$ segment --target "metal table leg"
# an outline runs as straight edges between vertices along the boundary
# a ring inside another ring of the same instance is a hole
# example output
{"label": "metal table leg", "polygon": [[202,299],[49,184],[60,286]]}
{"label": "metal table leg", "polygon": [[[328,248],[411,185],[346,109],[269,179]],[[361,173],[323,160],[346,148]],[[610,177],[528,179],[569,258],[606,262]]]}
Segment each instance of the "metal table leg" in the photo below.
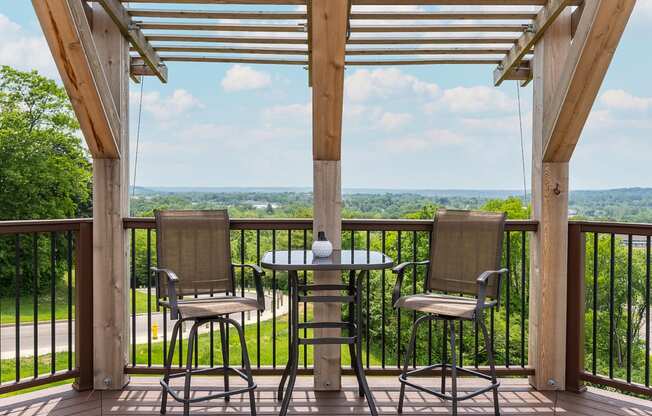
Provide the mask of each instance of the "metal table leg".
{"label": "metal table leg", "polygon": [[356,335],[356,349],[355,366],[357,367],[356,372],[360,386],[367,400],[372,416],[377,416],[378,414],[374,399],[367,382],[361,359],[362,353],[362,338],[361,334],[362,312],[361,302],[362,298],[362,285],[363,277],[366,273],[366,278],[369,279],[369,271],[362,270],[357,276],[355,300],[356,308],[356,325],[355,329]]}
{"label": "metal table leg", "polygon": [[[288,383],[283,399],[279,416],[286,416],[288,409],[296,379],[298,367],[298,356],[299,352],[298,337],[298,291],[297,289],[298,275],[296,271],[289,271],[289,286],[290,298],[289,331],[291,340],[290,345],[288,365],[286,368]],[[279,389],[281,389],[283,384],[280,385]]]}

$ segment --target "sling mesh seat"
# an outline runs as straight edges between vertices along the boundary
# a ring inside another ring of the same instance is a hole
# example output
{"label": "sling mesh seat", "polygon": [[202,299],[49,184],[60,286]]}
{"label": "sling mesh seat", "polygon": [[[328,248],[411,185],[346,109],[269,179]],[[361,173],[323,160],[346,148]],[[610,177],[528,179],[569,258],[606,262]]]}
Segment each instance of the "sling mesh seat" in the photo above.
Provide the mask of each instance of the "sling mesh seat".
{"label": "sling mesh seat", "polygon": [[[438,210],[433,226],[430,259],[425,261],[402,263],[392,270],[398,275],[392,298],[393,307],[426,313],[412,324],[410,342],[406,349],[404,366],[399,379],[401,385],[398,410],[402,413],[406,385],[452,402],[453,415],[457,415],[458,402],[492,390],[495,415],[499,415],[498,388],[491,340],[488,335],[484,317],[485,311],[499,305],[501,278],[508,269],[499,269],[502,251],[502,244],[506,214],[451,210]],[[432,320],[443,320],[445,334],[448,326],[450,332],[451,364],[443,363],[407,371],[413,354],[417,331],[420,324]],[[490,371],[489,375],[456,366],[456,334],[454,322],[463,320],[472,321],[481,329],[485,343]],[[426,265],[425,293],[401,296],[401,289],[405,267]],[[461,396],[457,395],[457,375],[459,371],[480,377],[490,381],[490,385]],[[441,389],[437,391],[414,383],[409,376],[441,368]],[[446,376],[449,369],[451,376],[451,393],[446,395]]]}
{"label": "sling mesh seat", "polygon": [[[249,393],[251,414],[256,415],[254,391],[256,385],[253,380],[249,358],[241,323],[231,318],[229,314],[264,310],[265,304],[262,282],[263,271],[256,265],[231,264],[231,255],[229,218],[226,210],[207,211],[155,211],[157,235],[157,255],[158,267],[152,268],[152,272],[157,278],[157,295],[160,305],[170,310],[171,319],[176,320],[172,333],[170,346],[165,362],[165,372],[161,382],[163,390],[160,414],[166,414],[168,394],[184,405],[184,415],[188,415],[191,403],[224,397],[227,402],[231,395]],[[213,322],[219,322],[223,367],[193,369],[193,356],[198,338],[198,327]],[[224,376],[224,392],[191,398],[191,375],[216,369],[222,371]],[[183,322],[192,322],[186,349],[187,355],[185,371],[170,375],[177,337],[183,337],[180,328]],[[256,298],[237,297],[234,279],[234,267],[245,267],[252,270],[256,289]],[[226,331],[228,324],[235,327],[240,338],[244,369],[233,368],[228,365],[228,342]],[[235,373],[247,382],[247,387],[229,390],[229,373]],[[185,377],[183,394],[170,387],[170,378]]]}

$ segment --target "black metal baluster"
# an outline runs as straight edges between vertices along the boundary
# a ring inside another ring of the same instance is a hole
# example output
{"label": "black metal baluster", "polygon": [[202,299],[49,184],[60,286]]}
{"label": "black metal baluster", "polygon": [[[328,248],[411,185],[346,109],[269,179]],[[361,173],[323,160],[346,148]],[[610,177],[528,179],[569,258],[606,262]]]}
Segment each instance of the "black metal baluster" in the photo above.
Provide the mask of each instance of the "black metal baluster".
{"label": "black metal baluster", "polygon": [[[273,339],[272,348],[272,367],[276,369],[276,272],[274,269],[272,272],[272,341]],[[276,249],[276,230],[272,230],[272,252],[275,253]]]}
{"label": "black metal baluster", "polygon": [[646,267],[645,294],[646,314],[645,321],[646,319],[645,352],[645,386],[648,387],[650,386],[650,316],[650,304],[651,300],[650,295],[650,280],[651,258],[651,237],[647,235],[646,242]]}
{"label": "black metal baluster", "polygon": [[[260,311],[256,311],[257,317],[256,331],[257,347],[256,351],[257,357],[257,368],[260,368],[261,363],[260,362],[261,353],[260,344],[260,340],[261,330],[260,325],[261,315]],[[256,230],[256,264],[259,265],[260,263],[260,230]]]}
{"label": "black metal baluster", "polygon": [[[245,234],[245,230],[240,230],[240,264],[245,264],[246,243]],[[240,271],[241,273],[241,297],[245,297],[245,275],[244,266],[242,266]],[[241,316],[242,330],[245,335],[246,328],[246,324],[245,313],[242,311]],[[244,352],[241,347],[241,367],[244,368]]]}
{"label": "black metal baluster", "polygon": [[521,346],[520,350],[521,356],[521,367],[524,368],[526,360],[525,359],[525,314],[526,292],[526,232],[521,230],[521,293],[520,328],[520,336]]}
{"label": "black metal baluster", "polygon": [[[416,231],[413,231],[412,236],[412,261],[416,263],[417,259],[417,235]],[[417,290],[416,286],[417,280],[417,267],[415,263],[412,268],[412,294],[415,295]],[[413,345],[413,361],[412,363],[413,367],[416,367],[417,347],[416,336]],[[416,309],[412,313],[412,325],[414,325],[416,321]]]}
{"label": "black metal baluster", "polygon": [[632,234],[628,235],[627,260],[627,284],[626,288],[627,294],[627,318],[626,329],[627,333],[626,340],[626,358],[627,362],[626,373],[626,380],[629,384],[631,381],[631,375],[632,365],[631,360],[632,328]]}
{"label": "black metal baluster", "polygon": [[132,362],[132,367],[136,367],[136,229],[132,229],[131,232],[131,303],[131,334]]}
{"label": "black metal baluster", "polygon": [[[401,368],[401,312],[400,308],[396,309],[397,313],[397,363],[396,361],[397,368]],[[397,231],[397,264],[401,264],[401,257],[402,235],[401,231]]]}
{"label": "black metal baluster", "polygon": [[38,364],[38,325],[39,321],[38,316],[38,311],[39,275],[38,250],[38,233],[34,233],[33,236],[33,294],[33,348],[34,354],[33,358],[34,374],[34,378],[38,378],[39,371]]}
{"label": "black metal baluster", "polygon": [[[366,307],[365,311],[366,323],[366,365],[368,369],[370,366],[370,294],[371,288],[370,283],[371,277],[371,273],[368,273],[366,280]],[[369,258],[370,252],[370,232],[368,229],[366,232],[366,248],[367,258]]]}
{"label": "black metal baluster", "polygon": [[508,270],[506,274],[505,291],[505,330],[506,334],[505,343],[505,363],[506,367],[510,367],[510,307],[511,302],[510,298],[511,286],[511,235],[509,231],[505,232],[507,237],[506,244],[506,266]]}
{"label": "black metal baluster", "polygon": [[598,308],[597,310],[598,302],[598,256],[599,234],[595,231],[593,241],[593,307],[592,328],[593,332],[592,339],[592,374],[596,375],[597,369],[597,316]]}
{"label": "black metal baluster", "polygon": [[147,364],[150,368],[152,364],[152,321],[151,298],[152,290],[150,268],[151,270],[151,259],[152,255],[151,238],[151,229],[147,229],[146,242],[147,246],[146,263],[146,267],[145,274],[147,281],[147,330],[148,334],[147,345]]}
{"label": "black metal baluster", "polygon": [[[385,346],[386,340],[385,328],[386,310],[386,272],[384,268],[381,272],[381,367],[384,369],[386,365],[386,350]],[[386,250],[386,232],[383,230],[381,233],[381,250],[384,254]]]}
{"label": "black metal baluster", "polygon": [[56,310],[55,306],[56,302],[56,252],[56,243],[57,233],[52,231],[50,245],[51,253],[51,278],[50,291],[51,303],[50,307],[51,317],[51,372],[53,375],[56,371]]}
{"label": "black metal baluster", "polygon": [[[428,319],[428,364],[429,366],[433,364],[432,349],[433,351],[432,344],[432,335],[433,331],[432,329],[433,321]],[[430,255],[432,242],[432,233],[428,233],[428,256]],[[424,289],[428,287],[429,283],[424,280]],[[429,271],[425,271],[426,279],[429,275]],[[429,267],[429,265],[425,267]]]}
{"label": "black metal baluster", "polygon": [[[16,234],[15,237],[15,379],[17,383],[20,379],[20,303],[21,281],[21,269],[20,265],[21,257],[20,238],[20,234]],[[34,354],[37,354],[36,350]],[[53,355],[54,357],[54,350]]]}
{"label": "black metal baluster", "polygon": [[[72,349],[73,342],[72,335],[73,337],[72,320],[72,308],[73,304],[72,291],[72,284],[73,274],[72,270],[73,266],[73,260],[72,253],[73,249],[72,238],[72,232],[68,231],[66,236],[67,240],[67,275],[68,279],[67,292],[67,308],[68,342],[68,354],[67,358],[68,362],[68,370],[72,370]],[[36,349],[33,354],[37,355]],[[36,336],[35,332],[34,336]]]}
{"label": "black metal baluster", "polygon": [[[303,344],[303,364],[304,368],[308,368],[307,344]],[[307,236],[307,231],[305,228],[303,231],[303,248],[305,252],[308,249]],[[307,315],[307,302],[303,302],[303,322],[308,322]],[[303,282],[304,286],[307,285],[307,271],[303,270]],[[307,338],[307,328],[303,328],[303,338]],[[304,289],[304,296],[308,296],[308,291]]]}
{"label": "black metal baluster", "polygon": [[[167,335],[167,308],[163,308],[162,310],[163,322],[163,346],[162,365],[166,365],[167,353],[167,346],[168,342]],[[172,363],[170,363],[171,367]]]}
{"label": "black metal baluster", "polygon": [[613,351],[614,339],[613,335],[614,327],[614,289],[615,267],[615,236],[612,232],[610,238],[610,278],[609,301],[609,374],[609,378],[613,378]]}

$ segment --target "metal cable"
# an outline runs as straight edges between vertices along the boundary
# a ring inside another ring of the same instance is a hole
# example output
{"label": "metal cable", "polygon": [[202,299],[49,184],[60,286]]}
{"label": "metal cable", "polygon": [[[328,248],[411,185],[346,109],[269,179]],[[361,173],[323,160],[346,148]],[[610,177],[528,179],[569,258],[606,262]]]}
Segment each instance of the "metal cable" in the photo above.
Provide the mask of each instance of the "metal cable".
{"label": "metal cable", "polygon": [[132,189],[132,200],[135,195],[137,172],[138,166],[139,144],[141,127],[142,111],[143,92],[144,82],[144,76],[140,76],[140,91],[139,102],[138,117],[137,128],[136,143],[135,156],[134,169]]}
{"label": "metal cable", "polygon": [[526,173],[525,156],[524,145],[523,124],[521,107],[520,88],[517,81],[515,81],[517,91],[518,111],[519,122],[520,132],[520,141],[521,149],[522,165],[523,185],[524,197],[523,202],[527,207],[527,196]]}

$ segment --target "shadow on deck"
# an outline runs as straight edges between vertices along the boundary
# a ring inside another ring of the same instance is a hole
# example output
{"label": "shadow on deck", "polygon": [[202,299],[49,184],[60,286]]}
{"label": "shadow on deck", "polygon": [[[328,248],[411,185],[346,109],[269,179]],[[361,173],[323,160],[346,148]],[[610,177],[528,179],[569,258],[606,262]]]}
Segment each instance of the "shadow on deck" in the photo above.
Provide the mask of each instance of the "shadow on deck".
{"label": "shadow on deck", "polygon": [[[45,415],[158,415],[161,394],[157,378],[147,378],[133,377],[130,385],[122,391],[77,393],[68,386],[55,387],[8,398],[0,399],[0,416]],[[652,415],[652,402],[592,388],[581,394],[546,392],[535,392],[524,379],[503,379],[500,394],[501,413],[507,415],[588,415],[593,416],[610,415]],[[312,377],[299,377],[290,409],[291,415],[344,415],[369,414],[366,402],[358,397],[354,378],[348,377],[343,378],[343,390],[339,392],[311,392]],[[369,382],[377,400],[380,414],[396,415],[399,390],[398,382],[395,377],[370,377]],[[408,390],[403,414],[450,415],[450,406],[434,397]],[[209,415],[225,414],[234,415],[249,415],[249,405],[246,397],[233,396],[229,404],[220,399],[194,405],[190,414]],[[257,407],[260,415],[277,415],[280,407],[274,396],[275,387],[278,383],[278,377],[257,377]],[[493,415],[493,406],[489,393],[462,403],[459,413]],[[196,377],[194,394],[201,395],[221,385],[221,377],[204,378]],[[168,414],[181,414],[179,403],[169,400]],[[469,390],[479,385],[473,380],[461,379],[462,389]]]}

